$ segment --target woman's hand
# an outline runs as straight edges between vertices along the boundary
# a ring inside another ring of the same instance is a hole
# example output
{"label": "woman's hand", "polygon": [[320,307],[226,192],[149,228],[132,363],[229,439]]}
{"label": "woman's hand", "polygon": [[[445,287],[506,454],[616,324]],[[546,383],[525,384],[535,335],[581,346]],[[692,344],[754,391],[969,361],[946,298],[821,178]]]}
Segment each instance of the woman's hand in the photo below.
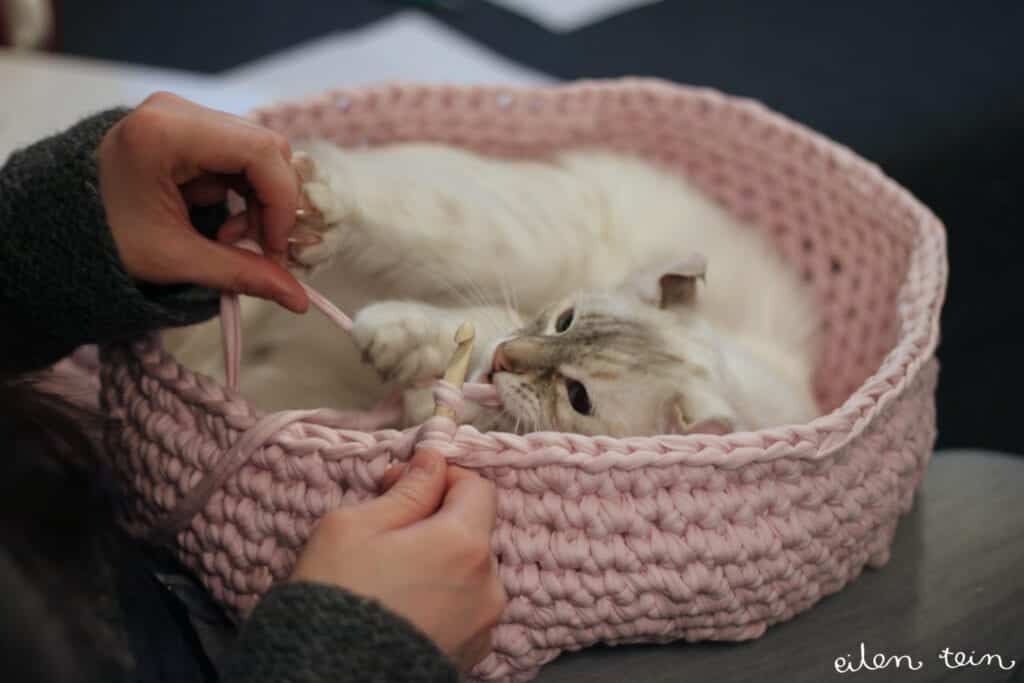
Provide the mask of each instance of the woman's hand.
{"label": "woman's hand", "polygon": [[385,495],[363,504],[336,509],[321,520],[297,564],[292,579],[335,584],[377,601],[410,621],[434,641],[465,672],[491,651],[491,631],[507,602],[489,541],[496,521],[496,495],[493,485],[468,470],[448,465],[436,452],[420,451]]}
{"label": "woman's hand", "polygon": [[[242,118],[200,106],[171,94],[157,93],[120,121],[104,137],[99,148],[100,190],[113,237],[127,272],[133,277],[154,284],[189,283],[271,299],[296,312],[305,312],[309,300],[299,283],[282,266],[299,199],[299,181],[290,163],[291,150],[285,137]],[[269,259],[202,237],[189,222],[189,206],[214,204],[224,201],[230,188],[247,198],[247,211],[231,218],[221,229],[221,238],[237,238],[244,233],[257,237]]]}

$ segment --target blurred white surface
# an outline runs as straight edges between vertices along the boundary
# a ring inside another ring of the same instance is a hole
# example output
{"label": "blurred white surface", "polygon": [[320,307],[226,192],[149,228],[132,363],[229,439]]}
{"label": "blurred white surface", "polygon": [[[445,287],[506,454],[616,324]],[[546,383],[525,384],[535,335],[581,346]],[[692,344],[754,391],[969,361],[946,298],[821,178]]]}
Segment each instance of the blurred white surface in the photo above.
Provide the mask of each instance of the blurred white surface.
{"label": "blurred white surface", "polygon": [[538,83],[549,79],[541,74],[523,67],[496,54],[427,16],[416,12],[404,12],[357,31],[327,36],[239,67],[223,74],[229,83],[268,92],[274,98],[299,96],[339,86],[384,81],[455,82],[462,83]]}
{"label": "blurred white surface", "polygon": [[642,6],[652,4],[662,0],[490,0],[490,2],[527,17],[537,23],[554,32],[570,32],[620,13]]}
{"label": "blurred white surface", "polygon": [[241,112],[264,99],[257,94],[239,95],[214,79],[188,73],[111,64],[78,58],[56,57],[30,53],[1,50],[0,55],[0,85],[2,100],[0,107],[0,159],[5,159],[12,150],[67,127],[85,115],[119,105],[134,105],[155,90],[168,90],[210,106]]}
{"label": "blurred white surface", "polygon": [[154,90],[168,90],[208,106],[239,114],[282,98],[311,94],[333,87],[391,80],[478,83],[538,83],[547,78],[496,55],[424,15],[414,12],[404,12],[359,30],[328,36],[215,76],[102,62],[79,58],[0,50],[0,163],[13,150],[69,126],[82,116],[118,105],[135,105]]}

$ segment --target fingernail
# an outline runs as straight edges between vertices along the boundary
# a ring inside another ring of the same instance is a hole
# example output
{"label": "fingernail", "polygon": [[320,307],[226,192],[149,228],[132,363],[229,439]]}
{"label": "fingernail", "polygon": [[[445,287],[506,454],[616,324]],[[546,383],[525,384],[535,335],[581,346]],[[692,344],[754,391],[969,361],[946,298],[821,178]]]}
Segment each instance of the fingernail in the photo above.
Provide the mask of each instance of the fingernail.
{"label": "fingernail", "polygon": [[439,458],[433,454],[427,451],[417,451],[409,463],[408,473],[417,476],[431,476],[437,472],[439,462]]}
{"label": "fingernail", "polygon": [[291,311],[302,314],[308,310],[308,299],[301,293],[297,293],[290,291],[280,292],[277,299],[280,304]]}

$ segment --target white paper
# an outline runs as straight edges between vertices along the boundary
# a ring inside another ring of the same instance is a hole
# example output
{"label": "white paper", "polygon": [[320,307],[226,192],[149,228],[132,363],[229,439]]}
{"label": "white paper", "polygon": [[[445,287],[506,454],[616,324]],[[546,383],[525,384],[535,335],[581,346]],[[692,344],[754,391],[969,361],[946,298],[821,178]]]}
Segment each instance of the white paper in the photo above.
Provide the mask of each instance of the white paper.
{"label": "white paper", "polygon": [[324,37],[215,76],[0,49],[0,164],[15,149],[65,128],[84,116],[114,106],[136,104],[156,90],[167,90],[210,107],[239,114],[281,99],[315,94],[333,87],[387,81],[532,84],[549,80],[546,76],[515,64],[470,41],[428,16],[410,10],[354,31]]}
{"label": "white paper", "polygon": [[224,73],[230,83],[271,92],[275,98],[300,96],[340,86],[386,81],[533,84],[551,79],[499,56],[429,17],[417,12],[406,11],[356,31],[331,35],[281,52]]}
{"label": "white paper", "polygon": [[639,7],[652,4],[661,0],[489,0],[491,2],[530,19],[552,31],[561,33],[570,32],[620,13]]}

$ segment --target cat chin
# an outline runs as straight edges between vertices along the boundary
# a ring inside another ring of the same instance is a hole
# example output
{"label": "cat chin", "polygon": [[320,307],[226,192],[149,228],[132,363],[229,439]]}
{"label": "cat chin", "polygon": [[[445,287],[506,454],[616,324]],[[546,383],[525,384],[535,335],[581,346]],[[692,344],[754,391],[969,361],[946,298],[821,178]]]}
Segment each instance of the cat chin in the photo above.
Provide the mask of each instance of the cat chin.
{"label": "cat chin", "polygon": [[496,412],[498,419],[505,431],[515,431],[522,434],[522,427],[529,425],[537,426],[538,422],[537,418],[528,416],[531,412],[529,402],[524,400],[521,394],[516,390],[518,385],[514,379],[510,380],[507,376],[498,375],[492,383],[496,390],[503,409]]}

